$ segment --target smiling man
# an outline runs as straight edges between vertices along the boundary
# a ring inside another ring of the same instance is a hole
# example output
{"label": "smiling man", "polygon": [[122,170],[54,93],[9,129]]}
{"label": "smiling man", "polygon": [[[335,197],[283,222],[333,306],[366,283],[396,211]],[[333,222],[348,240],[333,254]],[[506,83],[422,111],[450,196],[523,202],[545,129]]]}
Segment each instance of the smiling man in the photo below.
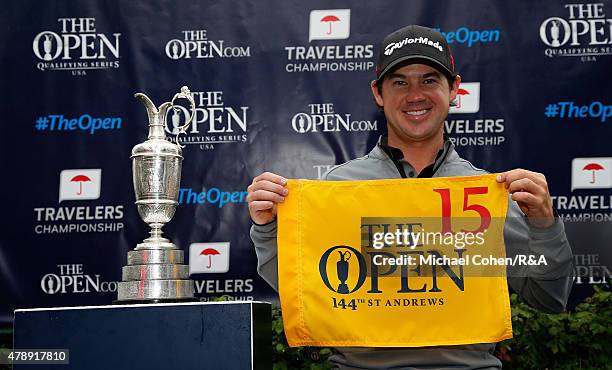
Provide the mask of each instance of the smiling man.
{"label": "smiling man", "polygon": [[[376,103],[384,112],[387,122],[387,132],[367,155],[334,167],[323,176],[327,180],[355,180],[482,175],[487,173],[459,157],[452,144],[444,135],[444,122],[458,90],[461,79],[456,72],[451,52],[444,38],[439,32],[420,26],[408,26],[390,34],[382,42],[377,67],[377,77],[370,85]],[[562,222],[555,214],[544,175],[521,169],[515,169],[499,174],[497,181],[505,184],[511,194],[504,230],[506,255],[510,257],[519,254],[544,256],[548,264],[544,266],[508,266],[508,284],[525,302],[538,309],[549,312],[563,312],[571,287],[572,255]],[[501,369],[501,363],[494,355],[495,343],[479,343],[467,345],[424,347],[418,348],[337,348],[330,361],[340,369]],[[251,234],[258,258],[258,272],[278,291],[276,206],[289,195],[285,186],[287,180],[278,175],[267,172],[255,177],[248,189],[249,212],[254,223]]]}

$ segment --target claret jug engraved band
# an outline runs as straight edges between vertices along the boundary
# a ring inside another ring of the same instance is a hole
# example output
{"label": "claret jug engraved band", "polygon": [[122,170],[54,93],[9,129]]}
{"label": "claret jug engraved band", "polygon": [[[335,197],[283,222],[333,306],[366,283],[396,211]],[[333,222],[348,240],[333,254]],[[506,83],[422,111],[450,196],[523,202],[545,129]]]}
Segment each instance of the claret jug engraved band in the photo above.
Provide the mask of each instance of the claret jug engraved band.
{"label": "claret jug engraved band", "polygon": [[[136,98],[143,102],[147,110],[149,122],[149,135],[146,141],[135,146],[132,150],[132,162],[133,182],[138,212],[143,221],[151,227],[150,236],[137,245],[135,249],[128,252],[127,263],[122,270],[122,281],[118,283],[118,302],[123,303],[146,301],[159,302],[169,301],[192,300],[194,296],[194,283],[189,278],[188,266],[184,264],[184,252],[170,241],[162,236],[162,227],[173,218],[177,206],[183,156],[181,147],[178,140],[180,134],[185,132],[191,123],[195,113],[195,103],[188,88],[184,85],[179,93],[175,94],[171,102],[165,102],[157,108],[147,96],[141,93],[134,94]],[[169,109],[177,109],[174,102],[178,99],[188,99],[191,109],[191,114],[184,125],[180,126],[174,143],[167,139],[165,134],[167,113]]]}

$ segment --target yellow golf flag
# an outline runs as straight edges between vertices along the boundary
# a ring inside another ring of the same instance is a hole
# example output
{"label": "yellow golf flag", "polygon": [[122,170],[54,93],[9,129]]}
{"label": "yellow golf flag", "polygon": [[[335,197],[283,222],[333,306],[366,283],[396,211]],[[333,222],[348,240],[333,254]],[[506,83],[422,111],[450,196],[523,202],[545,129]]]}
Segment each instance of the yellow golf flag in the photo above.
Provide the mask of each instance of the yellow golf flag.
{"label": "yellow golf flag", "polygon": [[512,330],[506,274],[506,263],[503,230],[509,196],[503,184],[496,183],[495,175],[423,179],[400,179],[357,181],[332,181],[288,180],[289,194],[278,209],[278,261],[279,289],[286,335],[290,346],[337,346],[408,347],[496,342],[512,337]]}

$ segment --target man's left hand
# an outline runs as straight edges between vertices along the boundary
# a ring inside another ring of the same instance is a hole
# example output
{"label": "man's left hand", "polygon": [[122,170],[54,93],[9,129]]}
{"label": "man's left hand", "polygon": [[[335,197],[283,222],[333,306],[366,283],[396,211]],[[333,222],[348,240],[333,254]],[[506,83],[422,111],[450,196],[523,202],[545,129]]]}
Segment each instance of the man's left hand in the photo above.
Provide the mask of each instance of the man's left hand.
{"label": "man's left hand", "polygon": [[539,228],[546,228],[551,226],[554,222],[554,214],[552,206],[552,201],[550,196],[546,179],[543,174],[522,169],[515,169],[499,174],[496,179],[500,183],[504,183],[511,195],[512,200],[516,201],[522,211],[528,218],[529,223],[533,226]]}

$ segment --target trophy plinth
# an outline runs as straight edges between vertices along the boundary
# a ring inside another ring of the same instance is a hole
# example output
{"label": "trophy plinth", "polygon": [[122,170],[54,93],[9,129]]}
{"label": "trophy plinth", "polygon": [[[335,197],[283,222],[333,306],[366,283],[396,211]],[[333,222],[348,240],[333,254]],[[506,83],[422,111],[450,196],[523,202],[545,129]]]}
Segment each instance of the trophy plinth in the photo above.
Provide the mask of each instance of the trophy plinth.
{"label": "trophy plinth", "polygon": [[118,303],[159,302],[194,300],[194,283],[189,278],[189,268],[184,263],[184,252],[169,240],[162,236],[162,227],[173,218],[178,202],[178,195],[183,157],[181,148],[178,142],[178,134],[175,144],[166,139],[165,132],[167,110],[174,106],[175,99],[182,98],[189,100],[193,112],[184,126],[179,127],[179,134],[184,133],[194,117],[195,104],[187,87],[183,87],[180,93],[176,94],[171,102],[166,102],[157,108],[146,95],[139,93],[134,96],[145,104],[149,119],[149,133],[148,140],[135,146],[132,150],[132,160],[133,182],[138,212],[142,220],[151,227],[150,237],[138,244],[134,250],[128,252],[128,264],[122,268],[122,281],[118,283]]}

